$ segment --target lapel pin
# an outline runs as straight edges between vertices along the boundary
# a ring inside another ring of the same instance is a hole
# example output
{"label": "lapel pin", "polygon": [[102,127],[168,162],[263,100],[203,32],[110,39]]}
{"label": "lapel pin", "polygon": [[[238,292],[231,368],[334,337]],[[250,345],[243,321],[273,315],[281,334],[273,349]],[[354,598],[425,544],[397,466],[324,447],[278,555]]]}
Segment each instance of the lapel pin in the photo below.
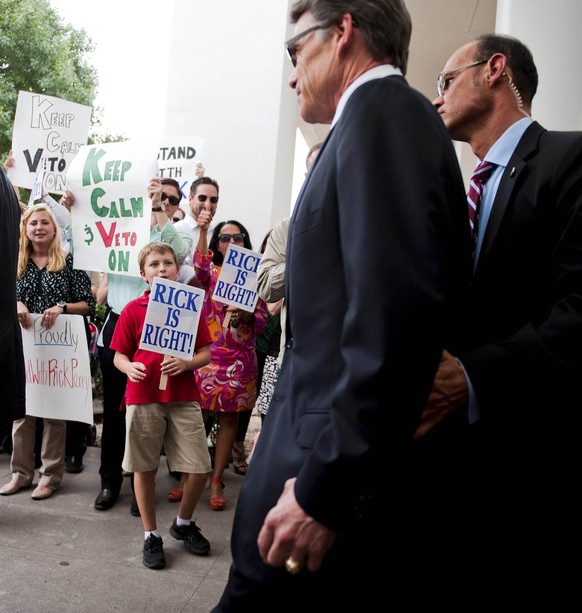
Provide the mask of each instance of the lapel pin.
{"label": "lapel pin", "polygon": [[514,167],[516,166],[512,167],[511,171],[510,172],[510,177],[513,177],[515,173],[516,168]]}

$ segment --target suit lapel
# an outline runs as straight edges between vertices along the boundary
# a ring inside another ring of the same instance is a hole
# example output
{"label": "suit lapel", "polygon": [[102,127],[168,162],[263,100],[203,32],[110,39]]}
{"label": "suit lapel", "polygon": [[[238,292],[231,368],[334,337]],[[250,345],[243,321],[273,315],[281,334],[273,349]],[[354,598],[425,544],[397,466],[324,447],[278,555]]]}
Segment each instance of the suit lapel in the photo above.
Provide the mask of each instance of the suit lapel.
{"label": "suit lapel", "polygon": [[303,195],[310,180],[310,179],[329,140],[334,129],[332,128],[325,139],[323,143],[319,153],[313,165],[307,175],[301,187],[297,197],[295,203],[291,217],[291,224],[296,217],[302,201]]}
{"label": "suit lapel", "polygon": [[479,256],[478,267],[480,262],[485,259],[493,244],[504,216],[518,178],[526,166],[526,163],[521,159],[515,160],[515,152],[502,177],[495,197],[490,216],[488,221]]}
{"label": "suit lapel", "polygon": [[[307,175],[302,185],[297,197],[290,220],[287,239],[286,280],[286,286],[285,288],[286,296],[285,300],[289,310],[290,298],[290,287],[288,281],[293,261],[289,254],[292,252],[293,232],[294,224],[297,218],[301,213],[301,208],[302,202],[305,192],[317,166],[331,137],[333,132],[333,127],[325,139],[318,155],[313,165]],[[288,314],[286,318],[286,333],[288,338],[291,338],[292,332],[290,328],[291,319],[288,309]]]}
{"label": "suit lapel", "polygon": [[477,263],[476,272],[482,262],[486,259],[492,248],[508,206],[513,197],[514,190],[519,183],[518,179],[526,168],[528,158],[537,151],[539,138],[545,130],[536,121],[524,133],[511,157],[503,174],[494,200]]}

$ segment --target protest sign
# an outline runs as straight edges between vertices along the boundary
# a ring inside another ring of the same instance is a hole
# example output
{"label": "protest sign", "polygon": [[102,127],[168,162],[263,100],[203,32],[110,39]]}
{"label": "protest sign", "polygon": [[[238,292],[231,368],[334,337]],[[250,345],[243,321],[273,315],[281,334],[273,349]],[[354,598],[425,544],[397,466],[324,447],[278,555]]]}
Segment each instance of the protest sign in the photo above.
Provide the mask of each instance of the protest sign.
{"label": "protest sign", "polygon": [[252,251],[243,247],[230,243],[225,256],[212,298],[217,301],[234,306],[249,312],[254,312],[258,298],[257,291],[257,268],[261,258],[261,254]]}
{"label": "protest sign", "polygon": [[8,175],[14,185],[24,188],[32,189],[43,157],[45,161],[43,181],[43,191],[63,194],[66,190],[66,178],[69,165],[82,146],[86,144],[90,126],[92,107],[83,105],[46,95],[20,91],[18,97],[13,127],[12,144],[12,153],[14,160],[14,166],[8,169]]}
{"label": "protest sign", "polygon": [[[152,284],[145,320],[139,347],[154,352],[181,358],[185,360],[191,360],[194,354],[197,330],[204,300],[204,290],[167,279],[155,277]],[[166,374],[161,376],[160,389],[165,389],[167,378]]]}
{"label": "protest sign", "polygon": [[167,279],[156,277],[153,281],[140,343],[140,348],[154,352],[170,355],[187,360],[191,360],[194,354],[196,335],[204,298],[204,290]]}
{"label": "protest sign", "polygon": [[157,173],[157,147],[154,143],[149,147],[129,141],[123,142],[83,146],[71,164],[67,178],[68,187],[76,197],[71,213],[72,236],[74,247],[74,267],[80,269],[135,276],[140,276],[137,256],[141,248],[150,241],[151,202],[147,191],[148,183]]}
{"label": "protest sign", "polygon": [[35,178],[34,184],[31,190],[28,205],[30,206],[34,204],[37,200],[40,201],[46,194],[43,183],[44,182],[44,178],[46,163],[44,156],[40,160],[38,166],[37,172]]}
{"label": "protest sign", "polygon": [[204,144],[204,139],[193,136],[165,136],[161,139],[161,143],[158,153],[158,165],[159,177],[172,178],[179,182],[184,199],[188,197],[190,183],[196,179],[195,169],[197,163],[203,163],[201,157]]}
{"label": "protest sign", "polygon": [[76,421],[93,424],[93,407],[92,384],[86,333],[82,315],[59,315],[51,329],[47,330],[41,325],[41,314],[32,314],[33,325],[27,329],[22,329],[22,336],[25,362],[26,384],[26,414],[31,416]]}

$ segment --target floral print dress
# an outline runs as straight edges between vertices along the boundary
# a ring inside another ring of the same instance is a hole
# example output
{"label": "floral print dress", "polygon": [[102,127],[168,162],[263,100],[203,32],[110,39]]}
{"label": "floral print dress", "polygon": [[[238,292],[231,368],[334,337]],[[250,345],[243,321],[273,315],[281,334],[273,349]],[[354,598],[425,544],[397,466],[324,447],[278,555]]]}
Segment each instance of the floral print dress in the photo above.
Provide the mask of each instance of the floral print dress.
{"label": "floral print dress", "polygon": [[254,409],[257,397],[257,362],[255,348],[256,338],[263,330],[266,324],[268,311],[265,302],[258,298],[253,320],[249,323],[240,322],[237,328],[230,326],[223,328],[227,305],[211,298],[221,269],[212,262],[213,253],[209,250],[207,255],[202,255],[195,250],[194,263],[197,277],[205,291],[205,297],[203,313],[209,328],[213,341],[211,347],[211,362],[206,366],[194,371],[201,396],[201,407],[205,410],[223,412],[236,412]]}

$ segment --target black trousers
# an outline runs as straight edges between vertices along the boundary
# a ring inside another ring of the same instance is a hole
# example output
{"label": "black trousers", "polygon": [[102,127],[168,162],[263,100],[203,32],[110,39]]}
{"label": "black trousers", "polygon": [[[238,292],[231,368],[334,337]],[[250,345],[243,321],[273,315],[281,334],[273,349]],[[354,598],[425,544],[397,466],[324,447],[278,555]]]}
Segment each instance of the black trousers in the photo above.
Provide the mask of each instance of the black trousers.
{"label": "black trousers", "polygon": [[[211,613],[271,613],[275,611],[300,611],[304,613],[321,613],[325,611],[333,612],[342,610],[365,611],[377,611],[379,586],[384,582],[373,573],[366,577],[356,569],[359,559],[355,558],[352,568],[356,567],[349,577],[341,576],[339,582],[334,582],[330,575],[315,573],[304,570],[298,575],[293,576],[280,569],[274,572],[270,580],[258,584],[240,573],[235,564],[231,565],[227,585],[218,603],[211,609]],[[377,568],[378,572],[384,566],[380,563]],[[369,581],[374,581],[373,585],[369,586]]]}
{"label": "black trousers", "polygon": [[127,377],[116,368],[113,363],[115,352],[109,348],[118,317],[119,316],[111,312],[103,330],[103,341],[104,347],[99,347],[99,355],[103,384],[103,420],[101,442],[101,457],[100,472],[102,489],[110,489],[116,498],[119,494],[123,479],[121,466],[124,454],[125,442],[125,408],[120,409],[126,387]]}
{"label": "black trousers", "polygon": [[91,426],[87,423],[69,420],[66,421],[66,433],[65,456],[67,458],[75,457],[78,461],[82,459],[87,447],[87,441]]}

